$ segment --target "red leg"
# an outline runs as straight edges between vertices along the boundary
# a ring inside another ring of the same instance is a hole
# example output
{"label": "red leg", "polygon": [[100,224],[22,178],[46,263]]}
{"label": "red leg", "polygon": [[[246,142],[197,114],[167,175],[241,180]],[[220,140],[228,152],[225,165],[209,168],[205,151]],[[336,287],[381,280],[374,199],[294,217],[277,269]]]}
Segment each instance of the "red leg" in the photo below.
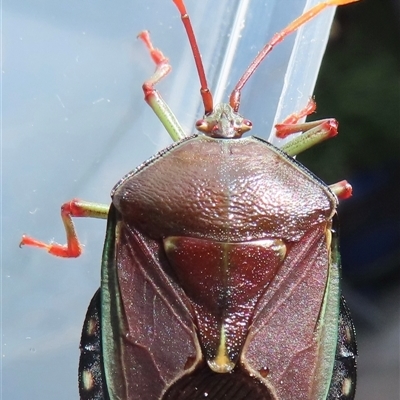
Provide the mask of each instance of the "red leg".
{"label": "red leg", "polygon": [[347,199],[352,196],[352,186],[345,180],[344,180],[331,185],[329,185],[329,186],[332,191],[340,200],[344,200]]}
{"label": "red leg", "polygon": [[326,119],[317,121],[302,123],[304,124],[284,125],[284,129],[283,129],[287,136],[293,133],[304,132],[303,134],[293,139],[282,146],[281,149],[291,156],[295,156],[321,142],[337,135],[338,122],[334,119]]}
{"label": "red leg", "polygon": [[65,228],[67,241],[67,245],[61,245],[57,243],[45,243],[29,236],[23,235],[19,246],[27,245],[45,249],[51,254],[55,256],[69,258],[78,257],[82,251],[82,247],[77,236],[73,222],[71,217],[84,217],[106,219],[108,214],[109,206],[95,203],[86,202],[75,199],[63,204],[61,208],[61,217]]}
{"label": "red leg", "polygon": [[276,135],[280,138],[284,138],[289,135],[287,134],[286,134],[279,129],[281,126],[288,125],[292,125],[297,124],[299,120],[315,112],[316,108],[316,104],[314,100],[310,99],[308,103],[304,109],[297,113],[294,113],[290,115],[281,123],[275,126],[276,128]]}
{"label": "red leg", "polygon": [[145,96],[145,100],[149,105],[153,96],[157,96],[157,93],[154,87],[157,83],[169,74],[172,69],[168,59],[164,55],[160,50],[154,47],[151,41],[150,36],[148,31],[142,31],[138,36],[144,43],[149,52],[152,59],[156,66],[156,70],[152,76],[148,80],[143,83],[143,89]]}
{"label": "red leg", "polygon": [[289,116],[281,123],[275,125],[277,137],[282,139],[299,132],[303,133],[302,135],[295,138],[283,145],[282,148],[287,154],[294,156],[323,141],[337,135],[338,122],[334,119],[326,119],[317,121],[298,123],[299,120],[314,112],[316,109],[316,104],[313,99],[310,99],[306,107],[297,113],[294,113]]}
{"label": "red leg", "polygon": [[176,141],[183,139],[187,136],[174,115],[158,91],[154,87],[157,83],[168,75],[172,69],[168,59],[163,54],[159,49],[154,48],[148,31],[143,31],[138,36],[144,43],[149,52],[152,59],[156,65],[156,69],[154,73],[149,79],[144,82],[142,87],[145,96],[145,100],[153,110],[173,140]]}

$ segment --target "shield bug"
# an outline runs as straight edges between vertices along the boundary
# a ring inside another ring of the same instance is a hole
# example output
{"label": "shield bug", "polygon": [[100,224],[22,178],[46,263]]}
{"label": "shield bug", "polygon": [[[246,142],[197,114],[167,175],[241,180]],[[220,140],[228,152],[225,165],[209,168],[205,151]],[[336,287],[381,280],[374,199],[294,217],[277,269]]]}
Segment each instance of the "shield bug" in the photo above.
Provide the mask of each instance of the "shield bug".
{"label": "shield bug", "polygon": [[198,71],[205,114],[195,125],[200,133],[188,137],[154,86],[170,72],[170,65],[161,51],[154,48],[147,31],[140,34],[156,66],[156,71],[143,86],[146,100],[175,142],[121,179],[112,191],[112,206],[73,200],[63,205],[61,213],[67,236],[67,245],[47,244],[27,236],[22,237],[21,244],[45,248],[51,254],[63,257],[78,257],[82,251],[72,223],[72,217],[108,218],[101,270],[101,286],[90,303],[82,331],[79,379],[81,399],[270,399],[274,400],[309,399],[353,399],[355,388],[356,349],[353,324],[340,290],[340,258],[338,248],[336,212],[338,199],[350,196],[351,188],[346,181],[327,186],[292,157],[337,133],[337,122],[333,119],[304,123],[298,121],[315,110],[314,102],[276,126],[276,135],[281,138],[300,132],[304,134],[289,141],[279,149],[264,140],[254,137],[241,138],[251,127],[251,122],[238,114],[241,90],[258,66],[274,46],[328,5],[342,5],[357,0],[342,0],[322,2],[301,16],[279,33],[261,50],[232,91],[228,104],[213,105],[192,27],[183,0],[174,0],[186,29]]}

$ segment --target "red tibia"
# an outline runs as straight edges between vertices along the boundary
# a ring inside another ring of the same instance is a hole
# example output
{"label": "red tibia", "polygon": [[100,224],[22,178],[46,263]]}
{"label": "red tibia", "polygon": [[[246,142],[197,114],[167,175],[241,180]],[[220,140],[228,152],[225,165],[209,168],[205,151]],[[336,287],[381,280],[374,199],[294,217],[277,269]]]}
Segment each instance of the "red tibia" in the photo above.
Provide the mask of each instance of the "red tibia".
{"label": "red tibia", "polygon": [[300,112],[289,115],[280,125],[289,124],[297,124],[299,120],[315,112],[316,108],[316,105],[315,101],[311,98],[305,108],[300,111]]}
{"label": "red tibia", "polygon": [[77,198],[61,205],[61,215],[66,232],[67,244],[65,245],[61,245],[57,243],[46,243],[35,239],[29,236],[23,235],[19,246],[27,245],[45,249],[51,254],[55,256],[67,258],[74,258],[80,256],[82,249],[77,236],[75,230],[72,220],[72,217],[85,217],[90,216],[91,213]]}
{"label": "red tibia", "polygon": [[323,135],[324,140],[331,138],[337,135],[338,131],[338,123],[336,119],[331,118],[331,119],[307,122],[302,124],[279,124],[275,125],[276,132],[276,136],[282,139],[292,134],[300,132],[304,132],[317,127],[321,128],[318,130],[325,135]]}

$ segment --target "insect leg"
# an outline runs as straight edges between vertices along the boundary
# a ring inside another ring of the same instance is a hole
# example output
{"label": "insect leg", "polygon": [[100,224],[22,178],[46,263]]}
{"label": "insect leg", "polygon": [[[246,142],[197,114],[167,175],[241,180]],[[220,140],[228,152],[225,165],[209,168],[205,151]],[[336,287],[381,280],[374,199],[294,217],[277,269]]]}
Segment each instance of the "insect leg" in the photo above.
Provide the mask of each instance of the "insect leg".
{"label": "insect leg", "polygon": [[321,142],[337,135],[338,122],[334,119],[325,119],[323,120],[315,121],[298,124],[279,124],[274,127],[281,133],[276,135],[280,137],[285,137],[294,133],[302,132],[304,133],[285,144],[280,148],[290,156],[295,156]]}
{"label": "insect leg", "polygon": [[[337,135],[338,122],[334,119],[328,119],[298,124],[298,121],[302,118],[314,112],[316,108],[315,102],[311,99],[305,108],[299,112],[292,114],[281,123],[276,125],[276,135],[280,138],[284,138],[294,133],[303,132],[303,134],[283,145],[281,149],[291,156],[294,156],[323,141]],[[343,200],[352,196],[352,186],[345,180],[329,185],[332,191],[339,199]]]}
{"label": "insect leg", "polygon": [[316,102],[311,98],[305,108],[300,111],[301,112],[294,113],[290,115],[282,122],[275,126],[276,130],[276,136],[280,138],[285,138],[292,133],[294,133],[289,130],[291,129],[287,130],[292,125],[298,124],[301,119],[315,112],[316,108]]}
{"label": "insect leg", "polygon": [[82,201],[74,199],[61,205],[61,217],[65,228],[67,241],[67,245],[61,245],[57,243],[46,243],[35,239],[29,236],[23,235],[19,246],[27,245],[46,249],[51,254],[60,257],[72,258],[80,255],[82,251],[82,247],[77,236],[73,222],[71,217],[85,217],[102,219],[106,219],[108,215],[109,205],[95,203]]}
{"label": "insect leg", "polygon": [[[299,136],[285,144],[281,148],[285,153],[291,156],[294,156],[323,141],[335,136],[337,133],[337,121],[334,119],[318,120],[301,124],[287,125],[278,125],[285,127],[285,130],[290,130],[290,133],[301,132],[305,132],[300,136]],[[330,188],[337,197],[342,200],[351,197],[352,193],[352,187],[345,179],[329,186]]]}
{"label": "insect leg", "polygon": [[345,180],[343,180],[336,183],[329,185],[329,187],[336,196],[341,200],[343,200],[348,198],[352,196],[352,186]]}
{"label": "insect leg", "polygon": [[156,69],[153,75],[149,79],[144,82],[142,86],[146,101],[160,120],[171,137],[175,141],[179,141],[187,136],[177,119],[158,91],[154,87],[158,82],[168,75],[171,70],[171,66],[168,60],[159,49],[154,48],[148,31],[143,31],[138,36],[144,43],[149,52],[152,59],[156,65]]}

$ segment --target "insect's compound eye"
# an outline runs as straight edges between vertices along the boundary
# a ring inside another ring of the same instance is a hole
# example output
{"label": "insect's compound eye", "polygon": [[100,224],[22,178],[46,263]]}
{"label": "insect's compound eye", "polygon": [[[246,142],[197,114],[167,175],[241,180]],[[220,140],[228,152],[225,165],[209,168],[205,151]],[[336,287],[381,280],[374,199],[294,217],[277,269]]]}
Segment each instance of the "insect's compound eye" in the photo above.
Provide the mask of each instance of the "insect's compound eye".
{"label": "insect's compound eye", "polygon": [[241,124],[240,130],[243,134],[244,133],[252,129],[252,122],[250,120],[244,119]]}
{"label": "insect's compound eye", "polygon": [[208,133],[213,128],[210,128],[209,124],[206,120],[202,119],[203,120],[198,120],[196,123],[196,129],[201,132],[204,133]]}

